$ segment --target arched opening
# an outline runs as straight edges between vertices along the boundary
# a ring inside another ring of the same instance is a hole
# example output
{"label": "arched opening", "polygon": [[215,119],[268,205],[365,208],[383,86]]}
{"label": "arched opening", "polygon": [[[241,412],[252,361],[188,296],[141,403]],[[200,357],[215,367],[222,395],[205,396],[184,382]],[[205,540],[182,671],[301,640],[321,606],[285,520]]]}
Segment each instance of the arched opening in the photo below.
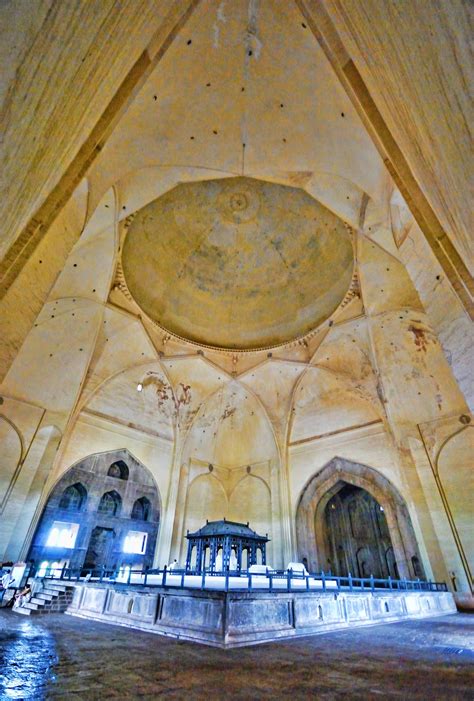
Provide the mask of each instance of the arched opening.
{"label": "arched opening", "polygon": [[59,503],[59,508],[70,511],[79,511],[84,507],[87,497],[87,489],[80,483],[76,483],[71,485],[64,490]]}
{"label": "arched opening", "polygon": [[119,494],[115,490],[108,492],[104,493],[99,503],[98,510],[99,513],[106,516],[115,516],[119,515],[121,507],[122,500]]}
{"label": "arched opening", "polygon": [[[386,578],[394,575],[393,549],[383,507],[376,500],[373,496],[364,489],[341,481],[338,491],[329,499],[324,509],[324,535],[330,570],[338,576],[346,576],[350,573],[354,576],[366,578],[372,575],[377,578]],[[392,561],[387,556],[390,551],[392,555]]]}
{"label": "arched opening", "polygon": [[129,469],[126,463],[122,460],[119,460],[112,463],[109,468],[107,474],[108,476],[127,481],[129,477]]}
{"label": "arched opening", "polygon": [[[26,557],[39,565],[45,562],[59,561],[73,570],[75,574],[86,569],[100,569],[113,570],[121,567],[123,573],[127,568],[139,569],[152,566],[160,520],[160,497],[154,480],[150,472],[126,450],[124,449],[87,456],[66,471],[53,489],[47,501],[32,540],[32,544]],[[122,469],[122,477],[111,479],[110,470],[114,464]],[[128,478],[127,485],[114,480]],[[118,489],[110,489],[114,481]]]}
{"label": "arched opening", "polygon": [[[414,579],[423,577],[420,555],[407,507],[395,487],[379,472],[365,465],[335,457],[309,480],[300,497],[296,517],[296,527],[299,557],[307,557],[311,571],[317,572],[322,570],[347,575],[350,571],[353,576],[377,576]],[[420,568],[415,571],[414,562]]]}
{"label": "arched opening", "polygon": [[149,517],[151,513],[151,504],[149,500],[145,497],[141,497],[135,501],[133,507],[132,506],[131,518],[135,520],[148,521]]}
{"label": "arched opening", "polygon": [[115,531],[111,528],[106,528],[97,526],[93,529],[85,557],[83,568],[95,570],[100,567],[106,567],[109,565],[113,549],[115,535]]}

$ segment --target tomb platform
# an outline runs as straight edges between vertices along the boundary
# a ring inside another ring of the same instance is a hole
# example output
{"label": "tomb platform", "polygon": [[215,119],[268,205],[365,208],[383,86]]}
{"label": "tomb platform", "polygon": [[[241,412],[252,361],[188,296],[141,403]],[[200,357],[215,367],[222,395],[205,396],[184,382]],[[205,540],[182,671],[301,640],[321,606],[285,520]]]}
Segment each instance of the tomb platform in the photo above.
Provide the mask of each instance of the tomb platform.
{"label": "tomb platform", "polygon": [[74,583],[73,599],[65,613],[71,615],[222,648],[230,648],[317,634],[351,627],[446,615],[457,612],[453,596],[449,591],[415,591],[377,590],[373,591],[313,590],[255,590],[249,591],[198,589],[190,587],[170,587],[78,581]]}

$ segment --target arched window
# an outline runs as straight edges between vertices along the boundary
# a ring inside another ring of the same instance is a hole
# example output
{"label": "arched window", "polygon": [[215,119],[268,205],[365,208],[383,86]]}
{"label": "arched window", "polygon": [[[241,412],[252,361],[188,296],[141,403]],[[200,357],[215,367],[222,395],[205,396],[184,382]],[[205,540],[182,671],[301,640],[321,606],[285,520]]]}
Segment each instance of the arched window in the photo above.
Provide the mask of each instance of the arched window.
{"label": "arched window", "polygon": [[141,497],[135,501],[132,510],[131,514],[131,518],[136,520],[147,521],[151,513],[151,504],[149,500],[145,497]]}
{"label": "arched window", "polygon": [[115,491],[106,492],[102,497],[99,504],[98,511],[100,513],[111,516],[116,516],[119,514],[121,505],[121,498],[119,494]]}
{"label": "arched window", "polygon": [[80,483],[75,483],[64,490],[59,503],[59,508],[69,510],[81,510],[85,503],[87,496],[87,492],[84,486]]}
{"label": "arched window", "polygon": [[127,465],[124,461],[120,460],[111,464],[108,470],[108,476],[124,480],[128,480],[129,474],[129,469]]}

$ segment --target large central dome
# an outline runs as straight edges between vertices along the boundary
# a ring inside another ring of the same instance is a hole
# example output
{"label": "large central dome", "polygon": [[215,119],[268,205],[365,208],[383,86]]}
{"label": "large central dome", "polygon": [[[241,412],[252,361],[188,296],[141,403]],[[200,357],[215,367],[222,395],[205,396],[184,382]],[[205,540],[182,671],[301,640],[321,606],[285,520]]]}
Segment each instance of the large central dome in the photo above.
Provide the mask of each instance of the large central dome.
{"label": "large central dome", "polygon": [[126,281],[131,294],[147,315],[170,332],[198,343],[222,348],[251,349],[281,344],[306,334],[330,316],[343,299],[351,283],[353,264],[351,240],[342,221],[303,190],[243,177],[180,184],[139,211],[132,222],[125,241],[122,261]]}

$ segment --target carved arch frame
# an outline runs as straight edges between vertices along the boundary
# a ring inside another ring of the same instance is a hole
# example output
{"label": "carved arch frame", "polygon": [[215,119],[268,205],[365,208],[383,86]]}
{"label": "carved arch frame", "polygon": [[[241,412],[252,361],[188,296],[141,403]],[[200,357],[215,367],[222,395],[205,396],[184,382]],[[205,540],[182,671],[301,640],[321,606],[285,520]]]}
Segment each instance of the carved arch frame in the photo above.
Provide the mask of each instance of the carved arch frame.
{"label": "carved arch frame", "polygon": [[371,467],[336,456],[332,459],[308,481],[301,493],[296,512],[296,530],[298,559],[307,558],[311,571],[323,570],[328,557],[328,548],[324,533],[324,511],[329,500],[337,493],[343,482],[362,488],[372,495],[384,510],[400,578],[415,578],[411,559],[415,556],[422,562],[407,506],[398,491],[387,478]]}

